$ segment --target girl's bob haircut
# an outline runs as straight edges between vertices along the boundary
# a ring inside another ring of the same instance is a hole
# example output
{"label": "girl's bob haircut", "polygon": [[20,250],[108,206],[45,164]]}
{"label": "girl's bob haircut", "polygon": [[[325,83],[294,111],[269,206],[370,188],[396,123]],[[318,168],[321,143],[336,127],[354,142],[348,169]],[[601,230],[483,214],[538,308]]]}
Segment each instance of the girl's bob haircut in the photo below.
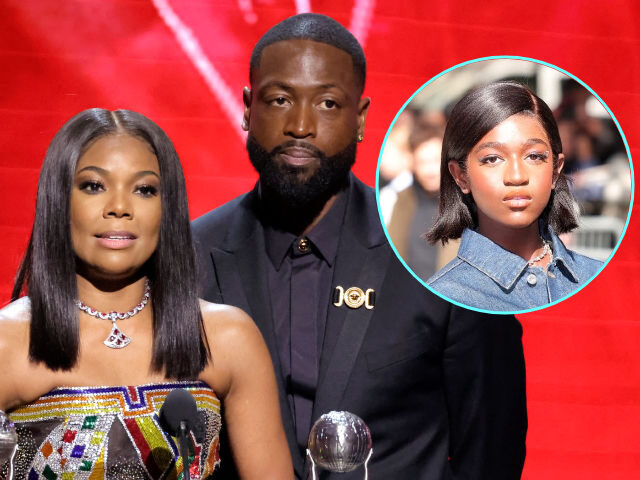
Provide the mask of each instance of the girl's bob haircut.
{"label": "girl's bob haircut", "polygon": [[34,223],[25,256],[17,274],[12,295],[12,302],[24,292],[30,297],[31,309],[29,356],[32,361],[44,363],[51,370],[70,370],[76,364],[79,347],[79,312],[75,304],[77,296],[76,261],[70,233],[70,203],[73,181],[78,160],[96,140],[109,135],[129,135],[146,142],[155,155],[159,163],[162,213],[157,249],[143,268],[150,282],[153,311],[153,347],[151,367],[153,371],[164,373],[167,378],[187,379],[196,377],[210,359],[196,289],[195,256],[192,242],[184,177],[177,153],[166,133],[153,122],[141,114],[125,110],[111,111],[95,108],[81,112],[69,120],[54,137],[46,153],[39,178]]}
{"label": "girl's bob haircut", "polygon": [[[559,155],[562,151],[562,145],[556,121],[548,105],[524,85],[511,81],[500,81],[473,89],[464,96],[453,108],[444,133],[441,161],[441,180],[439,212],[434,224],[425,236],[432,243],[440,241],[444,244],[450,239],[459,238],[465,228],[475,229],[477,225],[477,213],[476,206],[471,194],[464,194],[455,182],[448,168],[449,161],[456,161],[463,172],[466,172],[467,156],[474,146],[491,130],[512,115],[521,114],[535,116],[545,131],[551,144],[553,160],[553,167],[557,166]],[[558,234],[570,231],[577,227],[577,210],[566,176],[561,172],[558,177],[548,203],[540,218],[546,224],[550,224],[554,232]]]}

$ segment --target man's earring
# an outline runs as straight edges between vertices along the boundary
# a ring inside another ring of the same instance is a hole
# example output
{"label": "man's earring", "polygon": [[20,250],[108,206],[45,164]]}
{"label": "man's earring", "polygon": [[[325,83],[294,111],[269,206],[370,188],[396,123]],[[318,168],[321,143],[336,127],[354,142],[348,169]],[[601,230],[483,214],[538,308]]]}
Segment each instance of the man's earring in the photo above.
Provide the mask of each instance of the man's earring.
{"label": "man's earring", "polygon": [[248,124],[246,119],[243,119],[242,121],[242,125],[241,125],[243,130],[246,131],[248,130]]}
{"label": "man's earring", "polygon": [[364,138],[363,135],[364,134],[359,134],[357,138],[358,142],[362,142]]}

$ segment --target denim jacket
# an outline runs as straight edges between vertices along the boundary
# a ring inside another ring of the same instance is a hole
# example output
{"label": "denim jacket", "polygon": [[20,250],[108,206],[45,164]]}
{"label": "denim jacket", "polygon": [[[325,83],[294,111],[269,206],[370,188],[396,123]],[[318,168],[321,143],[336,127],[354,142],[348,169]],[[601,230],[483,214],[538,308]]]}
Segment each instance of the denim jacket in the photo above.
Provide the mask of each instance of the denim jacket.
{"label": "denim jacket", "polygon": [[601,266],[602,262],[568,250],[549,226],[541,227],[541,236],[552,243],[553,261],[545,268],[537,266],[529,266],[527,261],[519,256],[504,249],[486,237],[470,229],[465,229],[462,235],[457,257],[426,281],[427,285],[445,297],[467,306],[494,311],[520,311],[543,306],[569,295],[592,278]]}

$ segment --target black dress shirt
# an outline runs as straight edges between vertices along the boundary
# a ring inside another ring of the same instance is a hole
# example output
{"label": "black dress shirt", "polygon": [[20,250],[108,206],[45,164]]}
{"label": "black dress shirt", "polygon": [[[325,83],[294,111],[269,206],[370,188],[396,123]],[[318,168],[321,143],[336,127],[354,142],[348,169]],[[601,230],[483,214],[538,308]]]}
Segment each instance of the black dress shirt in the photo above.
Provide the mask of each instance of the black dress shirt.
{"label": "black dress shirt", "polygon": [[324,336],[328,308],[331,298],[331,285],[334,265],[348,197],[341,192],[330,209],[314,228],[304,236],[298,237],[290,233],[274,229],[270,225],[265,226],[265,244],[269,259],[268,266],[269,289],[280,363],[295,427],[297,441],[302,452],[306,450],[318,377],[319,362]]}

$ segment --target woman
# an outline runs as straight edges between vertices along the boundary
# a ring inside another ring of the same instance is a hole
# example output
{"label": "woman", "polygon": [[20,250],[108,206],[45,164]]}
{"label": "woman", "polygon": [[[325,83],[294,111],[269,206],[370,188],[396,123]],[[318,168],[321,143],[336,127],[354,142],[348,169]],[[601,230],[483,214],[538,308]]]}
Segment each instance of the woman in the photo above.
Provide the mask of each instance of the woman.
{"label": "woman", "polygon": [[564,156],[556,122],[548,106],[524,85],[503,80],[473,90],[463,97],[453,109],[444,134],[441,162],[441,187],[439,213],[426,238],[433,243],[461,237],[461,244],[456,258],[429,279],[426,284],[444,296],[468,306],[495,311],[515,311],[539,307],[567,296],[590,280],[603,263],[568,250],[557,235],[577,228],[576,207],[563,171]]}
{"label": "woman", "polygon": [[[192,448],[188,463],[191,478],[212,478],[218,462],[218,436],[220,428],[220,400],[224,405],[224,422],[241,479],[293,478],[293,470],[281,422],[273,370],[268,352],[254,322],[238,309],[197,300],[195,270],[184,179],[176,151],[166,134],[148,118],[130,111],[91,109],[76,115],[59,130],[47,152],[39,180],[35,220],[25,259],[18,273],[11,304],[0,311],[0,365],[0,409],[8,410],[18,429],[19,445],[15,478],[150,478],[174,478],[183,471],[183,458],[177,459],[175,442],[161,430],[157,414],[168,393],[175,388],[186,388],[196,399],[201,424],[192,437]],[[25,289],[28,297],[18,298]]]}

